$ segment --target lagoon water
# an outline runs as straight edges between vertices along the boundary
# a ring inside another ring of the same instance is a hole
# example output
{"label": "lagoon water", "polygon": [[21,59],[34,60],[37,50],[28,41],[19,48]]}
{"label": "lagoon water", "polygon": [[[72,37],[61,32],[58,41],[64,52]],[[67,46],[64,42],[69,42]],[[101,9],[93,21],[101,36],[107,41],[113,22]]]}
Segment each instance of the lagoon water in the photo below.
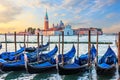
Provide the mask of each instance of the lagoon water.
{"label": "lagoon water", "polygon": [[[18,71],[4,72],[0,72],[0,80],[119,80],[119,76],[118,71],[117,69],[115,75],[112,75],[112,77],[109,73],[106,77],[106,75],[101,75],[101,76],[96,74],[96,71],[94,65],[92,67],[92,70],[88,72],[80,73],[82,74],[66,75],[60,75],[56,72],[52,73],[46,73],[34,74],[30,74],[25,71]],[[117,48],[115,44],[115,40],[116,36],[112,35],[100,35],[99,38],[99,42],[111,42],[114,44],[110,44],[110,45],[116,54],[117,56]],[[98,47],[99,49],[98,54],[100,58],[106,51],[108,47],[108,44],[99,44]],[[79,44],[80,48],[79,46],[79,51],[80,55],[86,53],[88,50],[88,44],[79,43],[81,44]],[[68,42],[76,42],[77,40],[77,36],[65,36],[64,40]],[[65,53],[70,50],[73,44],[64,44],[64,53]],[[7,46],[8,50],[6,51],[14,51],[15,47],[14,49],[14,43],[8,43]],[[88,36],[81,36],[79,37],[80,41],[81,42],[85,42],[83,41],[87,42],[88,40]],[[28,41],[33,42],[37,41],[37,36],[29,36],[29,37]],[[51,42],[58,42],[58,36],[51,36],[50,39]],[[7,41],[14,41],[14,37],[13,35],[9,35],[8,37],[7,35]],[[24,37],[22,36],[17,36],[17,42],[22,42]],[[4,42],[5,40],[4,35],[0,35],[0,42]],[[0,53],[5,52],[5,43],[2,43],[3,47],[0,51]],[[48,40],[48,36],[44,36],[43,41],[44,45]],[[92,42],[96,42],[96,36],[91,36],[91,40]],[[28,46],[37,46],[37,43],[30,43],[28,44],[26,45]],[[50,50],[54,48],[55,44],[50,44]],[[23,43],[18,43],[17,44],[17,49],[21,48],[18,46],[21,44],[23,47]],[[76,49],[77,48],[77,44],[75,44]],[[44,52],[50,51],[48,50]],[[57,43],[56,43],[57,45],[59,44]],[[96,44],[95,45],[96,47]]]}

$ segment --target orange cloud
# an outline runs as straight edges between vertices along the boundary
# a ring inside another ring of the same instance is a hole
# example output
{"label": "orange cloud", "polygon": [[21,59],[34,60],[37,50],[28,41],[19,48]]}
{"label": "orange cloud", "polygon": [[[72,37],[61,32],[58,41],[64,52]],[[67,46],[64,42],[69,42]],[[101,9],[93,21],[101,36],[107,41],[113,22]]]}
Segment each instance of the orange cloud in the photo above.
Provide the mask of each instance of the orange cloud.
{"label": "orange cloud", "polygon": [[112,27],[107,27],[103,28],[103,32],[106,33],[116,33],[120,32],[120,23],[116,24],[111,26]]}

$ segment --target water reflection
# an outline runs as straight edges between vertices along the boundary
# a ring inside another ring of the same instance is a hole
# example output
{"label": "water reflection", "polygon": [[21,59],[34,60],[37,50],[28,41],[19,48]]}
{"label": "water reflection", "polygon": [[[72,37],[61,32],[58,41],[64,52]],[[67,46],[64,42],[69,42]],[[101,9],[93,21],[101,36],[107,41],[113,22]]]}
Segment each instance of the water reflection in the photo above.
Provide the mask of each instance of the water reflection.
{"label": "water reflection", "polygon": [[63,79],[61,80],[78,80],[79,76],[77,75],[65,75]]}
{"label": "water reflection", "polygon": [[6,73],[2,72],[0,72],[0,80],[2,79],[5,80],[6,76],[11,72]]}
{"label": "water reflection", "polygon": [[22,71],[13,71],[9,73],[8,74],[5,78],[5,80],[18,79],[18,77],[24,72]]}
{"label": "water reflection", "polygon": [[57,74],[55,73],[41,73],[37,74],[36,76],[34,76],[33,80],[57,80],[55,79],[59,80],[57,78]]}

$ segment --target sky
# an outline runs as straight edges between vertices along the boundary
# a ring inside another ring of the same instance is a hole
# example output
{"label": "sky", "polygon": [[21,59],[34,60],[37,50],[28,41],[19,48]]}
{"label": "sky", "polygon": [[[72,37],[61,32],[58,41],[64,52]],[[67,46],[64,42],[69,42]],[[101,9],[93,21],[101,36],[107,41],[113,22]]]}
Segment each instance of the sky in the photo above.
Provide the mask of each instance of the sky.
{"label": "sky", "polygon": [[29,27],[38,28],[43,29],[44,25],[44,18],[46,10],[47,9],[49,20],[49,24],[51,28],[53,23],[56,25],[62,20],[63,21],[65,25],[69,24],[73,27],[71,28],[91,27],[102,28],[105,34],[106,33],[115,33],[120,32],[120,0],[0,0],[0,33],[14,32],[14,31],[18,32],[23,31]]}

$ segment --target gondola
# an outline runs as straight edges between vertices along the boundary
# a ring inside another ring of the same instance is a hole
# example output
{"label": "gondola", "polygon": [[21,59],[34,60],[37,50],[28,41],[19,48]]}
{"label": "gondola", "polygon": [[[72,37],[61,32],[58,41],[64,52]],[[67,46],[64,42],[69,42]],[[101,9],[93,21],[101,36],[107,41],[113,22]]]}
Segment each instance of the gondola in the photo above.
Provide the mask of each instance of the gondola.
{"label": "gondola", "polygon": [[[44,45],[40,45],[39,48],[43,51],[47,50],[47,49],[49,46],[49,42],[46,42],[48,43]],[[29,52],[33,52],[38,48],[34,47],[28,47],[24,49],[26,50],[24,51]]]}
{"label": "gondola", "polygon": [[[45,73],[57,71],[56,67],[57,63],[55,59],[53,58],[51,58],[50,61],[47,61],[35,64],[31,64],[27,63],[27,71],[32,74],[35,73],[44,73],[45,71]],[[75,47],[73,46],[69,52],[65,54],[64,53],[64,57],[63,55],[64,59],[66,58],[66,60],[65,59],[64,61],[64,62],[68,62],[66,61],[67,59],[68,61],[71,60],[73,58],[76,51]],[[59,56],[57,57],[62,57],[60,56]],[[68,56],[66,56],[66,55],[67,55]]]}
{"label": "gondola", "polygon": [[[73,44],[73,46],[70,51],[69,51],[63,55],[64,59],[64,62],[70,61],[74,56],[76,52],[75,46]],[[58,58],[59,63],[62,62],[62,54],[60,54],[59,53]]]}
{"label": "gondola", "polygon": [[[58,71],[60,75],[66,75],[77,74],[83,72],[88,71],[89,67],[88,62],[88,53],[84,54],[82,54],[79,58],[75,58],[74,62],[72,63],[70,63],[58,64]],[[92,52],[90,52],[91,56],[90,58],[91,60],[92,62],[95,58],[96,54],[96,50],[94,46],[95,45],[93,45],[90,51]]]}
{"label": "gondola", "polygon": [[[9,61],[13,61],[17,59],[18,60],[22,60],[20,59],[24,57],[23,52],[25,48],[20,46],[20,50],[19,50],[15,52],[5,52],[0,55],[2,59],[8,60]],[[44,45],[40,48],[35,48],[37,49],[33,52],[29,52],[25,53],[27,54],[28,57],[29,55],[29,59],[32,59],[30,60],[34,62],[36,60],[36,56],[38,52],[39,53],[43,50],[47,49],[49,45],[49,43],[45,44],[47,45]]]}
{"label": "gondola", "polygon": [[105,75],[110,74],[114,74],[116,69],[117,58],[115,53],[111,48],[110,46],[109,46],[105,54],[99,59],[98,63],[96,63],[96,70],[98,75]]}
{"label": "gondola", "polygon": [[[42,51],[44,49],[39,48],[35,50],[35,51],[30,53],[26,53],[27,56],[29,60],[29,62],[35,62],[37,60],[37,56],[38,52],[40,57],[38,58],[43,61],[46,60],[50,59],[48,58],[50,57],[55,55],[55,54],[58,50],[57,44],[54,49],[52,51],[45,53]],[[17,57],[17,58],[21,60],[24,60],[24,54],[22,54]]]}
{"label": "gondola", "polygon": [[[2,63],[1,63],[1,69],[2,71],[20,71],[20,70],[25,70],[25,60],[24,60],[25,59],[25,55],[22,60],[19,60],[19,61],[13,61],[13,62],[5,62],[5,63],[3,63],[3,60],[1,60],[2,61]],[[47,59],[43,61],[48,61],[49,58],[46,57],[54,56],[55,54],[58,51],[58,47],[56,45],[54,49],[44,55],[47,55],[47,56],[45,56]],[[27,55],[26,56],[27,56]],[[49,56],[48,55],[49,55]]]}
{"label": "gondola", "polygon": [[11,60],[12,61],[15,56],[16,55],[23,52],[25,48],[24,47],[20,47],[20,49],[15,52],[4,52],[0,54],[0,58],[4,59],[5,60]]}
{"label": "gondola", "polygon": [[[87,64],[89,54],[88,56],[88,53],[84,54],[83,54],[76,58],[75,59],[75,63],[79,64],[80,65]],[[96,52],[97,52],[95,47],[94,44],[93,44],[90,50],[90,58],[91,62],[93,62],[96,56]]]}

